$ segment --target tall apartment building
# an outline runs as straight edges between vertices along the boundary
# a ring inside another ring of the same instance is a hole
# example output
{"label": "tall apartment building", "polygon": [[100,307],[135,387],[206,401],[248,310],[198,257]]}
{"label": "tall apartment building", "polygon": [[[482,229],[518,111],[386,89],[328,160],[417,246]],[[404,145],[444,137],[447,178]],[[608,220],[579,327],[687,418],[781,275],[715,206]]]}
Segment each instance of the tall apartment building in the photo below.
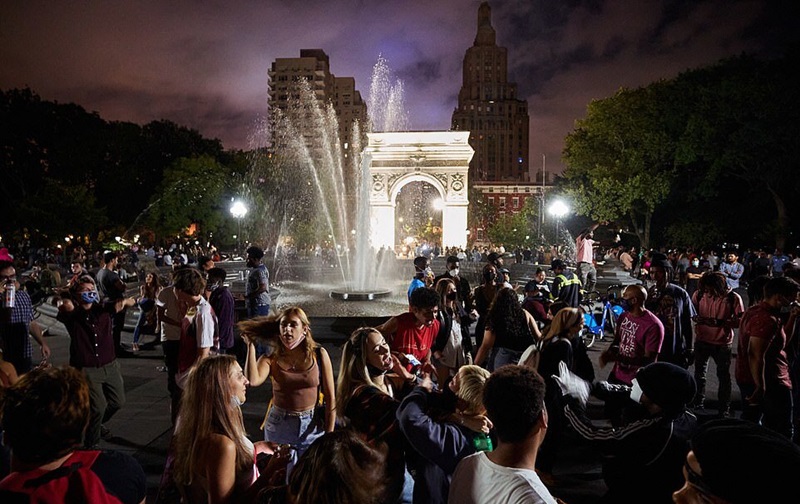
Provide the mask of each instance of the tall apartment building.
{"label": "tall apartment building", "polygon": [[491,11],[488,2],[483,2],[478,9],[478,29],[473,46],[467,49],[463,63],[463,82],[459,93],[458,104],[452,116],[452,130],[467,130],[471,132],[469,142],[475,152],[470,165],[469,182],[497,181],[529,182],[529,119],[526,100],[516,99],[516,84],[508,82],[507,49],[496,45],[496,33],[491,23]]}
{"label": "tall apartment building", "polygon": [[338,119],[339,137],[343,148],[350,149],[354,121],[359,120],[363,133],[367,119],[367,107],[355,85],[355,80],[351,77],[336,77],[331,73],[328,55],[321,49],[301,49],[299,58],[278,58],[273,62],[269,71],[269,106],[271,110],[276,109],[287,110],[299,96],[295,86],[302,78],[307,80],[313,93],[319,101],[332,103]]}

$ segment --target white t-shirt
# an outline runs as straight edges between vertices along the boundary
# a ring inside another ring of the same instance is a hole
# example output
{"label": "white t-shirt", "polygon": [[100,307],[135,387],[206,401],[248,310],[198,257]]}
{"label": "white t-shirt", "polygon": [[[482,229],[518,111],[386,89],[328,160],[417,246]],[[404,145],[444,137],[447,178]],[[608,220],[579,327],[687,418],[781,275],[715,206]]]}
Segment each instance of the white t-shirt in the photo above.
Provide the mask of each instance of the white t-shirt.
{"label": "white t-shirt", "polygon": [[448,504],[482,504],[486,503],[499,504],[556,504],[556,500],[550,493],[534,470],[511,468],[501,466],[490,461],[484,452],[480,452],[461,459],[454,473],[451,481],[448,499]]}
{"label": "white t-shirt", "polygon": [[[180,317],[178,300],[174,292],[174,287],[170,286],[161,290],[156,299],[156,306],[164,308],[166,316],[176,321],[180,321]],[[161,321],[160,325],[161,337],[161,341],[179,341],[181,334],[181,326],[169,324]]]}
{"label": "white t-shirt", "polygon": [[219,345],[218,340],[217,321],[211,306],[206,299],[201,297],[200,301],[196,307],[196,312],[193,319],[190,315],[186,317],[189,323],[196,322],[197,332],[196,339],[198,348],[207,348],[218,349]]}

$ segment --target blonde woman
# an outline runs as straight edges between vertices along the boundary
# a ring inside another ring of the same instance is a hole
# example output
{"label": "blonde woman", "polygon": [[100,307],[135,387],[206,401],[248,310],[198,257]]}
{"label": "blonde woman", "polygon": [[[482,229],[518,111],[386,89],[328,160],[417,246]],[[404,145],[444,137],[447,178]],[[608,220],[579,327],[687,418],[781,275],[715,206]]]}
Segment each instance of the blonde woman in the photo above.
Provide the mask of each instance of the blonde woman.
{"label": "blonde woman", "polygon": [[[238,326],[247,346],[246,375],[252,386],[256,387],[271,379],[273,395],[263,427],[265,440],[280,444],[290,444],[293,449],[293,458],[289,472],[303,452],[318,438],[326,432],[332,432],[335,426],[336,404],[333,373],[330,357],[325,349],[317,346],[312,336],[309,320],[305,312],[299,307],[288,307],[277,316],[258,317],[240,322]],[[272,350],[256,359],[256,340],[264,343]],[[320,391],[324,398],[324,407],[319,407]]]}
{"label": "blonde woman", "polygon": [[[415,383],[416,376],[410,374],[391,351],[382,334],[375,328],[363,327],[355,330],[344,345],[337,387],[337,414],[373,446],[384,443],[388,449],[386,466],[387,486],[387,497],[385,502],[393,503],[397,502],[408,503],[412,502],[414,483],[406,468],[405,459],[405,438],[398,426],[396,414],[400,402],[396,399],[395,387],[410,389]],[[395,382],[388,375],[392,372]]]}
{"label": "blonde woman", "polygon": [[576,308],[565,307],[559,310],[554,316],[550,325],[544,329],[538,366],[538,372],[546,381],[545,403],[550,419],[547,432],[537,458],[537,468],[543,481],[553,483],[552,471],[556,461],[557,453],[562,441],[565,424],[562,399],[560,389],[551,376],[559,374],[559,363],[563,361],[568,368],[589,382],[594,381],[594,371],[580,333],[584,325],[583,311]]}
{"label": "blonde woman", "polygon": [[[242,502],[251,498],[258,475],[255,462],[257,452],[271,452],[263,441],[255,445],[247,438],[240,407],[245,401],[248,381],[235,358],[227,355],[215,355],[202,360],[189,374],[181,401],[181,407],[175,431],[174,448],[173,476],[181,491],[185,503],[225,503]],[[289,457],[279,451],[273,459]]]}

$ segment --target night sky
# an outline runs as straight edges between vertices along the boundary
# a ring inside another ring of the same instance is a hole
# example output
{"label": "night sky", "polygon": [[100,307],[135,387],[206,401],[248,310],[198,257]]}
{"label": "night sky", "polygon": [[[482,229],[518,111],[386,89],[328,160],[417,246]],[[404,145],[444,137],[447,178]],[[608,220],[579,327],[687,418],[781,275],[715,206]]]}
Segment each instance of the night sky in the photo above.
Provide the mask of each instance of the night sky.
{"label": "night sky", "polygon": [[[306,0],[218,1],[180,0],[158,1],[4,1],[0,3],[0,89],[28,86],[44,99],[77,103],[107,119],[144,123],[162,117],[199,130],[204,136],[221,139],[226,148],[245,148],[263,144],[263,138],[254,138],[255,124],[267,113],[267,71],[274,58],[299,56],[300,48],[321,48],[329,55],[334,75],[352,76],[366,101],[372,67],[382,54],[406,88],[406,103],[413,130],[448,129],[461,81],[462,57],[475,38],[478,0]],[[564,138],[591,99],[607,97],[621,87],[636,87],[743,52],[765,56],[780,55],[800,34],[798,2],[732,1],[566,0],[496,0],[490,3],[498,44],[509,48],[510,80],[518,84],[518,96],[528,100],[531,123],[531,168],[538,171],[545,153],[548,171],[559,171]]]}

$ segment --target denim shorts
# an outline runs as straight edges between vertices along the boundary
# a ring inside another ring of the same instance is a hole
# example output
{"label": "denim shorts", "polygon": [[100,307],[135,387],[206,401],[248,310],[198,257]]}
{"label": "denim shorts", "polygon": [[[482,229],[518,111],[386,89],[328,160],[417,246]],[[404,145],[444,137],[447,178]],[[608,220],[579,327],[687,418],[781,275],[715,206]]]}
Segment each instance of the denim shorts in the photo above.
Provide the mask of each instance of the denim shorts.
{"label": "denim shorts", "polygon": [[[293,449],[291,467],[296,461],[314,441],[324,434],[324,411],[321,407],[317,410],[313,409],[302,412],[294,412],[272,405],[269,410],[264,427],[264,437],[265,441],[291,445]],[[318,414],[314,415],[316,410]]]}

